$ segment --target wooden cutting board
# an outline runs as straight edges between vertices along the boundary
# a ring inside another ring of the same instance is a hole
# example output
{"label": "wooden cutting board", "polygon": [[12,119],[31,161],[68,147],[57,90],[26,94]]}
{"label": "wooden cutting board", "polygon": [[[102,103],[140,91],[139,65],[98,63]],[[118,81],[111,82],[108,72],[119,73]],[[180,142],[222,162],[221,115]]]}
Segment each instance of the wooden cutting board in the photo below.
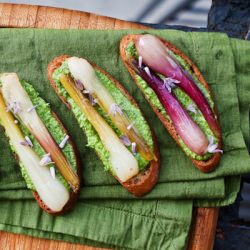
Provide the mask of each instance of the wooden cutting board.
{"label": "wooden cutting board", "polygon": [[[142,25],[111,18],[83,12],[61,9],[45,7],[26,5],[0,4],[0,27],[36,28],[72,29],[128,29],[132,28],[143,29],[149,29]],[[191,250],[212,250],[213,246],[218,215],[218,208],[198,208],[193,210],[193,220],[189,238],[188,249]],[[57,250],[61,250],[65,249],[70,250],[94,250],[101,249],[81,245],[49,240],[42,239],[0,231],[0,249],[22,249]]]}

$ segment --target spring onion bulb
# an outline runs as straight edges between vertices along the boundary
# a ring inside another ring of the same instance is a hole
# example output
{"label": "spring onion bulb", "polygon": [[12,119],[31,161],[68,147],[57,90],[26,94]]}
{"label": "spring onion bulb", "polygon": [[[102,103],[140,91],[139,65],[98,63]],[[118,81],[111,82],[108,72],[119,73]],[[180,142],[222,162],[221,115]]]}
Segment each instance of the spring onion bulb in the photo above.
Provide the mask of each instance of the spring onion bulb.
{"label": "spring onion bulb", "polygon": [[148,35],[141,35],[136,42],[136,48],[140,57],[142,58],[142,63],[144,64],[154,71],[161,74],[166,77],[169,77],[179,82],[177,85],[179,87],[194,101],[204,116],[209,126],[216,136],[219,138],[220,134],[219,126],[216,117],[211,108],[207,100],[194,81],[189,73],[184,69],[180,65],[168,52],[165,46],[160,39],[152,35],[146,34]]}
{"label": "spring onion bulb", "polygon": [[154,154],[145,141],[138,133],[136,129],[132,128],[128,130],[127,128],[131,123],[125,113],[123,113],[121,109],[115,102],[112,96],[109,92],[96,76],[94,68],[85,59],[74,57],[70,57],[72,58],[67,59],[69,68],[71,74],[78,84],[81,83],[88,92],[94,97],[98,99],[98,103],[103,110],[109,115],[111,120],[122,133],[129,138],[131,142],[136,142],[138,152],[147,160],[150,161],[153,159],[157,160]]}
{"label": "spring onion bulb", "polygon": [[68,93],[78,106],[95,129],[108,152],[109,152],[110,156],[111,165],[115,175],[119,178],[120,181],[124,182],[131,178],[139,173],[138,164],[136,158],[132,154],[124,145],[119,138],[112,129],[106,122],[99,114],[96,110],[91,104],[89,100],[84,96],[71,78],[65,75],[61,75],[60,80],[61,83]]}

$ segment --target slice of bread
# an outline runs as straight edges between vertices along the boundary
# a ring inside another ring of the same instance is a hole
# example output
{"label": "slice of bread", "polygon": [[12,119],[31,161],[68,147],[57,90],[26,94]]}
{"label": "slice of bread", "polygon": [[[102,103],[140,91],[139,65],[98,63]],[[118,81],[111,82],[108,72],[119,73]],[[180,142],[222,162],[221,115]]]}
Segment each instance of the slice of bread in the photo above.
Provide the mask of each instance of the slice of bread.
{"label": "slice of bread", "polygon": [[[128,191],[136,196],[142,196],[149,192],[155,185],[158,179],[160,162],[160,156],[157,143],[152,129],[151,128],[151,132],[154,143],[154,153],[158,160],[152,160],[146,168],[146,169],[142,171],[137,175],[125,182],[122,182],[118,179],[117,179],[123,187],[127,189]],[[71,56],[66,55],[62,55],[53,59],[48,66],[48,77],[52,87],[53,87],[60,98],[66,105],[70,109],[72,109],[70,105],[62,95],[60,95],[55,83],[52,77],[54,71],[61,66],[61,65],[66,59]],[[92,66],[103,74],[107,76],[131,103],[138,108],[139,108],[138,104],[135,101],[128,93],[123,86],[106,72],[100,68],[93,64]]]}
{"label": "slice of bread", "polygon": [[[71,138],[68,139],[68,143],[72,146],[77,165],[77,177],[78,175],[80,182],[79,187],[74,193],[72,189],[70,192],[70,197],[68,201],[65,205],[61,211],[56,211],[56,212],[52,210],[46,205],[44,203],[37,192],[36,191],[32,191],[34,197],[38,203],[41,208],[42,209],[46,212],[52,215],[60,215],[72,210],[78,198],[80,192],[81,176],[82,175],[81,166],[77,150],[76,149],[75,145],[71,139]],[[67,131],[59,119],[57,115],[53,112],[51,114],[57,121],[64,133],[68,135],[68,133]],[[19,156],[15,153],[13,153],[16,160],[18,162],[20,161]],[[4,127],[1,127],[4,133],[5,130]],[[9,142],[9,138],[7,137],[8,142]]]}
{"label": "slice of bread", "polygon": [[[120,43],[120,55],[125,65],[132,77],[134,81],[140,89],[143,92],[143,90],[138,83],[136,79],[136,73],[131,67],[129,63],[128,58],[126,54],[126,49],[129,43],[131,42],[135,43],[138,38],[139,38],[140,34],[130,34],[132,35],[127,35],[123,37]],[[181,51],[172,44],[165,40],[158,37],[162,41],[165,46],[177,55],[181,57],[190,67],[190,68],[194,73],[203,86],[207,89],[210,95],[212,94],[207,83],[203,77],[199,70],[189,58]],[[201,161],[191,158],[190,158],[195,166],[203,172],[211,172],[218,164],[220,160],[221,153],[214,153],[210,159],[206,161]],[[174,127],[159,111],[151,102],[144,93],[143,94],[149,103],[156,114],[170,134],[179,146],[182,148],[179,142],[179,137]],[[221,148],[222,142],[221,131],[219,141],[218,148]],[[215,111],[217,118],[218,116],[217,109],[215,106]]]}

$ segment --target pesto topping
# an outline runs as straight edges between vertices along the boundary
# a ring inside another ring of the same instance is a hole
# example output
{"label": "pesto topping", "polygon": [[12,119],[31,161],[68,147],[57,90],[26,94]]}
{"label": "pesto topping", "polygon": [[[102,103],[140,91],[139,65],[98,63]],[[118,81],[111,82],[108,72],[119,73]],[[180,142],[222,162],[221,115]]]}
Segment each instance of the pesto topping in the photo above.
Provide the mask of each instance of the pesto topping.
{"label": "pesto topping", "polygon": [[[106,171],[109,171],[113,174],[111,163],[109,157],[109,153],[104,146],[99,136],[91,124],[74,101],[69,95],[60,82],[60,78],[61,74],[69,74],[69,69],[66,61],[64,61],[60,67],[54,71],[52,76],[60,93],[67,101],[71,105],[73,114],[77,120],[79,125],[84,131],[86,135],[88,144],[87,146],[94,149],[102,161]],[[139,109],[132,104],[115,85],[111,80],[99,71],[95,70],[97,76],[103,85],[105,86],[112,96],[117,104],[121,107],[131,121],[135,121],[134,127],[138,130],[139,134],[143,137],[152,150],[153,148],[153,142],[150,129],[148,125],[144,119]],[[118,128],[114,126],[111,120],[105,112],[97,105],[95,107],[98,112],[112,128],[118,136],[122,135]],[[138,152],[135,156],[137,160],[140,171],[144,169],[148,165],[148,161],[146,161]],[[132,151],[131,146],[127,148]]]}
{"label": "pesto topping", "polygon": [[[203,115],[199,110],[197,106],[188,95],[177,86],[176,88],[173,88],[173,92],[178,100],[187,111],[194,121],[200,128],[206,134],[207,138],[212,137],[214,138],[214,142],[217,143],[218,141],[209,127]],[[136,80],[146,97],[171,124],[172,122],[166,111],[153,89],[149,86],[147,82],[142,79],[139,75],[135,74]],[[203,85],[199,81],[195,75],[191,70],[189,65],[180,56],[176,55],[171,51],[168,51],[171,55],[174,58],[188,71],[193,78],[195,82],[202,92],[208,101],[213,111],[214,103],[209,93]],[[206,153],[204,156],[200,156],[193,152],[188,148],[179,136],[178,140],[182,148],[186,155],[194,159],[199,160],[208,160],[213,155],[210,153]],[[134,57],[135,54],[138,59],[138,54],[134,43],[130,42],[126,49],[126,55]],[[189,105],[192,105],[197,111],[197,113],[191,112],[188,108]]]}
{"label": "pesto topping", "polygon": [[127,56],[131,56],[135,58],[136,59],[138,58],[138,54],[134,43],[132,41],[130,42],[129,42],[126,48],[125,52]]}

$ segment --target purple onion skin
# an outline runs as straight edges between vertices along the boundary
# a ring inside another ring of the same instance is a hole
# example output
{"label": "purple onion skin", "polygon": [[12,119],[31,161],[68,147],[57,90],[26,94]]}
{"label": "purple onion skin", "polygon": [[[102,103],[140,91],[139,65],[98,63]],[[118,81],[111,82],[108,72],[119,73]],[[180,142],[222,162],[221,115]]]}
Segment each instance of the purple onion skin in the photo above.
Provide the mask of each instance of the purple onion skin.
{"label": "purple onion skin", "polygon": [[200,90],[194,82],[190,79],[189,79],[187,75],[183,75],[185,74],[184,72],[181,79],[176,79],[180,81],[178,85],[196,104],[199,108],[207,122],[209,126],[214,133],[217,138],[221,137],[220,136],[220,131],[217,119],[216,119],[214,114],[210,107],[208,102],[206,98],[205,98]]}
{"label": "purple onion skin", "polygon": [[176,98],[164,87],[163,82],[157,75],[151,71],[151,78],[144,70],[144,65],[140,68],[135,60],[131,61],[131,65],[135,72],[145,80],[155,92],[162,104],[166,110],[178,134],[186,145],[190,148],[191,151],[199,155],[203,155],[207,152],[207,148],[209,143],[206,137],[202,131],[196,123],[192,120],[188,114],[183,108]]}
{"label": "purple onion skin", "polygon": [[[166,77],[170,77],[179,81],[178,85],[196,104],[199,108],[207,122],[209,126],[214,133],[217,138],[221,137],[220,136],[220,132],[219,125],[214,113],[211,109],[207,100],[202,93],[192,78],[192,76],[182,68],[182,66],[173,58],[169,54],[166,49],[164,44],[157,37],[150,35],[143,35],[139,37],[136,43],[136,48],[139,54],[142,58],[143,63],[150,67],[150,68]],[[154,46],[154,48],[151,47]]]}

